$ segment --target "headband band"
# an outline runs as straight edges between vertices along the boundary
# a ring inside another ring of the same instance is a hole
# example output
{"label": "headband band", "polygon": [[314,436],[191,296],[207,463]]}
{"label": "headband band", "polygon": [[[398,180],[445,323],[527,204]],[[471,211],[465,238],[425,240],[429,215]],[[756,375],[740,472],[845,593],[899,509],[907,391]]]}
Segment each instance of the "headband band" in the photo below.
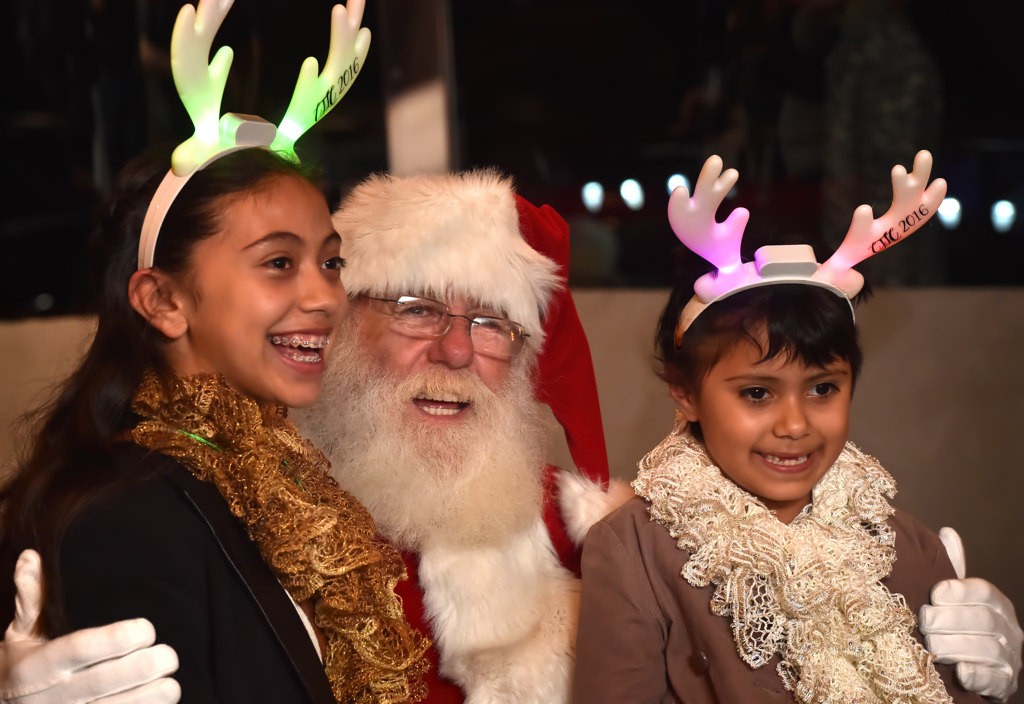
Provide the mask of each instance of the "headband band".
{"label": "headband band", "polygon": [[675,189],[669,198],[668,219],[678,239],[689,249],[715,266],[716,270],[700,277],[694,284],[694,295],[683,309],[675,330],[675,344],[680,345],[683,333],[710,304],[746,289],[772,284],[793,283],[823,287],[848,301],[853,312],[852,300],[864,286],[863,276],[851,267],[908,238],[930,219],[946,194],[946,182],[940,178],[928,183],[932,165],[932,155],[923,149],[916,154],[911,174],[901,164],[892,168],[893,202],[884,215],[874,219],[870,205],[864,204],[855,210],[850,227],[842,243],[826,262],[819,264],[810,245],[770,245],[757,249],[753,262],[741,262],[740,245],[750,212],[744,208],[735,208],[722,224],[715,221],[715,213],[739,178],[736,169],[722,171],[723,161],[717,154],[707,159],[699,175],[692,198],[684,185]]}
{"label": "headband band", "polygon": [[199,0],[196,6],[184,5],[177,16],[171,40],[171,68],[178,93],[195,127],[194,134],[175,148],[171,165],[148,207],[140,235],[138,269],[152,267],[160,228],[172,203],[193,175],[220,157],[242,149],[265,148],[281,152],[297,161],[293,145],[309,129],[334,108],[356,80],[369,49],[370,30],[360,27],[365,0],[349,0],[349,9],[337,4],[332,8],[330,48],[322,73],[315,57],[309,57],[303,62],[292,98],[281,122],[277,127],[259,117],[232,113],[220,116],[221,101],[233,56],[232,48],[223,45],[208,63],[213,40],[234,0]]}

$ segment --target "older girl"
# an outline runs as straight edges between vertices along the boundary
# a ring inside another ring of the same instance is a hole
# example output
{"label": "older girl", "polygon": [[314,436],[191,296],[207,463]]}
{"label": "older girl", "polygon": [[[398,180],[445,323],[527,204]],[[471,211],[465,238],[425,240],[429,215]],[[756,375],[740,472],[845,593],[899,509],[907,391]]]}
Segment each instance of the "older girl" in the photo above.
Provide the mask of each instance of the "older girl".
{"label": "older girl", "polygon": [[[329,477],[325,457],[296,433],[284,408],[307,406],[316,399],[334,333],[346,310],[339,242],[325,197],[295,158],[281,132],[262,120],[229,114],[220,119],[217,143],[201,127],[208,112],[189,101],[210,85],[201,79],[212,35],[230,4],[184,7],[175,30],[179,68],[200,56],[201,63],[174,74],[198,129],[169,161],[144,159],[127,172],[100,231],[103,263],[97,332],[88,352],[41,417],[29,454],[3,492],[3,544],[9,557],[29,547],[42,554],[45,589],[41,626],[46,637],[133,617],[145,617],[181,660],[176,678],[185,701],[400,702],[421,699],[426,640],[407,625],[393,587],[405,572],[397,551],[379,541],[369,513]],[[347,47],[357,69],[368,40],[352,30],[355,46],[334,47],[326,68],[342,71]],[[316,84],[302,92],[302,80],[295,96],[318,97]]]}

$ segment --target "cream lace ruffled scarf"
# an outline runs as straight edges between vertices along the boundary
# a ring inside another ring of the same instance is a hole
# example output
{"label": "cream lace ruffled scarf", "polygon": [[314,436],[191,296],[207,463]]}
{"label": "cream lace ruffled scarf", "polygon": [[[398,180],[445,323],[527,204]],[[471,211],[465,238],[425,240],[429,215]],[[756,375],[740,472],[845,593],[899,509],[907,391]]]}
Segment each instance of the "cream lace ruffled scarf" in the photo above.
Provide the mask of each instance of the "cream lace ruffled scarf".
{"label": "cream lace ruffled scarf", "polygon": [[781,522],[760,500],[743,490],[722,474],[683,423],[643,459],[633,489],[650,503],[649,512],[691,556],[681,574],[694,587],[717,585],[711,600],[712,613],[732,618],[732,630],[740,657],[753,668],[764,666],[777,652],[782,657],[777,670],[786,688],[801,702],[841,703],[860,702],[951,702],[929,654],[912,635],[915,620],[902,595],[891,593],[880,581],[890,573],[895,558],[894,535],[886,521],[894,512],[887,499],[895,495],[895,482],[879,463],[850,442],[812,492],[812,502],[789,526]]}

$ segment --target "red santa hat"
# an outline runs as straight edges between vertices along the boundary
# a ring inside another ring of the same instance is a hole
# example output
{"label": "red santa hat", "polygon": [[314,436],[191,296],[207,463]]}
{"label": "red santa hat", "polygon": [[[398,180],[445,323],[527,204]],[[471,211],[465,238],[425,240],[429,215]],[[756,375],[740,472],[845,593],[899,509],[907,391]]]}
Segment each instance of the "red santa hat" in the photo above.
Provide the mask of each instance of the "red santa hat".
{"label": "red santa hat", "polygon": [[527,353],[538,355],[535,383],[537,399],[549,406],[564,430],[572,458],[583,474],[602,483],[608,481],[608,465],[595,378],[589,347],[567,284],[570,228],[551,206],[537,208],[515,193],[511,180],[493,170],[485,169],[446,175],[425,174],[403,177],[373,175],[354,188],[334,215],[334,225],[343,238],[342,255],[348,262],[341,275],[348,294],[388,297],[410,294],[443,299],[460,295],[497,310],[527,328]]}

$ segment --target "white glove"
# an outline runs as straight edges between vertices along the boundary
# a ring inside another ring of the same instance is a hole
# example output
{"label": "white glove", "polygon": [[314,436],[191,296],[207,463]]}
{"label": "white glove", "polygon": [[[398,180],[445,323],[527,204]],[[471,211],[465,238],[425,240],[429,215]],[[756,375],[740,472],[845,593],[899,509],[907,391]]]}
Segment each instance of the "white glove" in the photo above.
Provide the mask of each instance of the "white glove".
{"label": "white glove", "polygon": [[156,634],[151,623],[144,619],[126,620],[107,626],[83,630],[49,641],[34,634],[41,608],[41,559],[36,551],[21,552],[16,565],[14,579],[17,590],[15,616],[0,644],[0,702],[24,704],[76,704],[88,702],[107,704],[172,704],[180,700],[180,684],[167,676],[178,668],[176,652],[168,645],[153,645]]}
{"label": "white glove", "polygon": [[922,606],[919,615],[920,627],[927,648],[939,663],[955,664],[957,677],[963,688],[1004,702],[1016,691],[1021,664],[1021,650],[1024,634],[1017,620],[1014,607],[1007,597],[987,580],[966,577],[963,545],[957,533],[952,528],[942,528],[939,533],[959,578],[939,582],[931,591],[931,605]]}

